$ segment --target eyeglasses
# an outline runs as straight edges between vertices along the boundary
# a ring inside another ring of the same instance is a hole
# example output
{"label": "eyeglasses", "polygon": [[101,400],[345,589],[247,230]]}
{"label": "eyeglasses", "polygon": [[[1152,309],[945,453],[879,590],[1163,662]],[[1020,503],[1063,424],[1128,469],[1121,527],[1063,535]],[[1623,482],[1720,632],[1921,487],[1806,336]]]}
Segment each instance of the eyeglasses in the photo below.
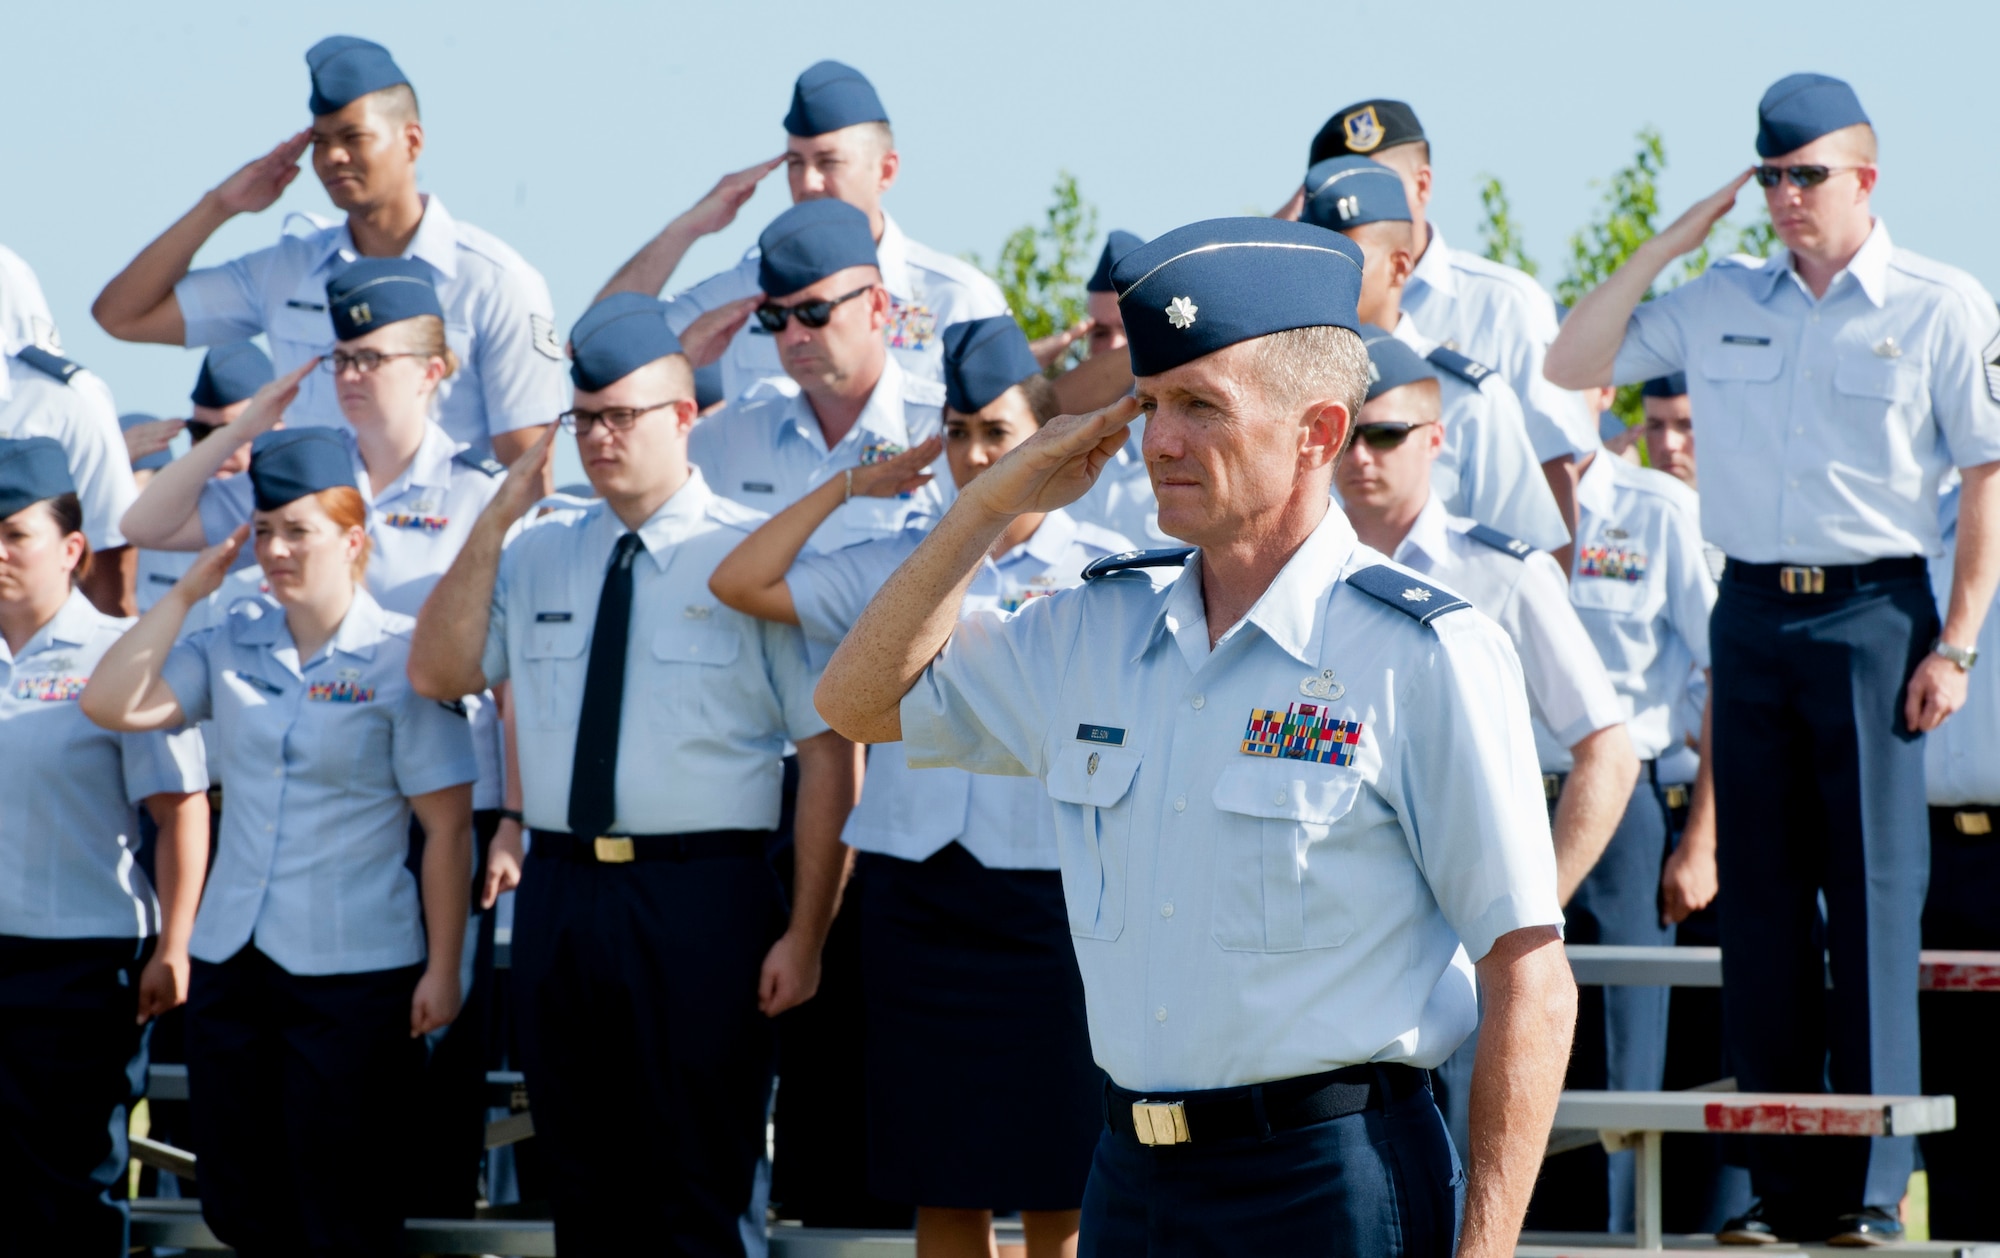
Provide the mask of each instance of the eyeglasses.
{"label": "eyeglasses", "polygon": [[365,375],[375,372],[386,362],[393,359],[427,357],[431,355],[411,352],[401,353],[387,353],[371,350],[364,350],[351,353],[336,350],[320,360],[320,367],[338,376],[351,368],[360,374]]}
{"label": "eyeglasses", "polygon": [[1418,424],[1388,423],[1363,424],[1355,428],[1355,436],[1372,450],[1387,451],[1400,447],[1413,432],[1420,428],[1430,425],[1436,421],[1427,421]]}
{"label": "eyeglasses", "polygon": [[774,334],[783,330],[790,318],[796,317],[802,326],[811,329],[819,329],[827,325],[836,307],[875,288],[871,283],[835,299],[811,301],[791,306],[767,304],[758,307],[755,312],[758,321],[765,331]]}
{"label": "eyeglasses", "polygon": [[1786,167],[1761,165],[1754,168],[1754,176],[1758,184],[1765,189],[1777,188],[1787,177],[1795,187],[1803,189],[1815,187],[1826,182],[1832,175],[1863,169],[1862,166],[1831,167],[1824,165],[1797,165]]}
{"label": "eyeglasses", "polygon": [[593,426],[601,423],[612,432],[621,433],[630,430],[640,417],[649,412],[675,405],[681,399],[671,399],[641,407],[617,407],[596,411],[577,409],[568,410],[558,415],[558,421],[565,430],[579,436],[587,434]]}

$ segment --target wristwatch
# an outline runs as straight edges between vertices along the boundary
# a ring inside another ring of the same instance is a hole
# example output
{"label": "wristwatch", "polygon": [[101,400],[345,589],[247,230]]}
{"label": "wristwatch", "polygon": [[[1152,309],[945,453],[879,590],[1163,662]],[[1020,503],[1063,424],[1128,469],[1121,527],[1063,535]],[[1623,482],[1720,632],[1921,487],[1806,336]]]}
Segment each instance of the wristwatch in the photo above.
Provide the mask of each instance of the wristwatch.
{"label": "wristwatch", "polygon": [[1978,657],[1978,651],[1974,648],[1959,647],[1951,644],[1940,638],[1932,644],[1932,652],[1956,665],[1962,672],[1970,670]]}

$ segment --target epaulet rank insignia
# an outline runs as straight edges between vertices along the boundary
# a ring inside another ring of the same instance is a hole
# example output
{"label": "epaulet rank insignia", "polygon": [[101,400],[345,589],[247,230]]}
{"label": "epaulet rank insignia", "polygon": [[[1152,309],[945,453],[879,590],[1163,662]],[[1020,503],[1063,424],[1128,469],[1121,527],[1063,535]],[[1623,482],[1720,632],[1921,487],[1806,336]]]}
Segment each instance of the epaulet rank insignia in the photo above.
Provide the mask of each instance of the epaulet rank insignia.
{"label": "epaulet rank insignia", "polygon": [[1426,360],[1434,366],[1459,378],[1476,388],[1492,373],[1492,369],[1455,350],[1441,345],[1426,355]]}
{"label": "epaulet rank insignia", "polygon": [[507,470],[506,466],[490,456],[482,456],[468,450],[459,452],[453,456],[453,461],[467,467],[481,472],[490,477],[496,477],[504,474]]}
{"label": "epaulet rank insignia", "polygon": [[1471,607],[1466,600],[1387,565],[1377,564],[1358,570],[1346,578],[1349,585],[1426,625],[1446,613]]}
{"label": "epaulet rank insignia", "polygon": [[65,384],[69,383],[72,377],[83,369],[81,365],[39,347],[30,345],[22,348],[16,355],[22,362]]}
{"label": "epaulet rank insignia", "polygon": [[1528,543],[1482,524],[1476,524],[1465,532],[1472,539],[1515,558],[1523,560],[1536,549]]}
{"label": "epaulet rank insignia", "polygon": [[1140,551],[1123,552],[1095,560],[1084,568],[1082,578],[1087,581],[1125,570],[1154,567],[1182,567],[1195,552],[1195,547],[1177,547]]}

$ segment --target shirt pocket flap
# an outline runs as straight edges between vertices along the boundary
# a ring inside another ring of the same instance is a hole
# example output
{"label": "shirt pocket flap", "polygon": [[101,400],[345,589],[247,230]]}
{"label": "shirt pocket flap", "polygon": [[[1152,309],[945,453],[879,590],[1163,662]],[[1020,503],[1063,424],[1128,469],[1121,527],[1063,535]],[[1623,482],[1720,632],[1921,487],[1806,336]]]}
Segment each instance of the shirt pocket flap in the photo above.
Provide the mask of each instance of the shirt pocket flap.
{"label": "shirt pocket flap", "polygon": [[1784,365],[1783,351],[1771,346],[1731,345],[1725,344],[1711,349],[1702,356],[1701,373],[1708,380],[1723,381],[1769,382],[1777,379]]}
{"label": "shirt pocket flap", "polygon": [[523,650],[524,657],[531,659],[573,659],[582,655],[588,642],[588,626],[574,621],[548,622],[537,622],[530,624]]}
{"label": "shirt pocket flap", "polygon": [[[335,343],[330,315],[323,306],[313,311],[299,306],[285,305],[270,311],[267,333],[273,342],[284,342],[309,348],[316,353],[330,353]],[[325,301],[323,294],[314,305]]]}
{"label": "shirt pocket flap", "polygon": [[740,636],[727,627],[707,622],[688,621],[655,630],[652,641],[652,653],[655,660],[663,662],[719,666],[734,663],[740,650]]}
{"label": "shirt pocket flap", "polygon": [[1046,780],[1047,793],[1053,799],[1063,803],[1092,806],[1102,809],[1114,807],[1124,798],[1135,776],[1142,757],[1134,750],[1079,745],[1062,748],[1057,755]]}
{"label": "shirt pocket flap", "polygon": [[1351,770],[1292,761],[1248,758],[1222,771],[1212,796],[1217,809],[1245,816],[1328,826],[1348,813],[1356,802],[1361,784],[1359,775]]}
{"label": "shirt pocket flap", "polygon": [[1918,390],[1917,372],[1880,357],[1843,357],[1837,364],[1834,377],[1835,388],[1842,393],[1894,402],[1914,401]]}

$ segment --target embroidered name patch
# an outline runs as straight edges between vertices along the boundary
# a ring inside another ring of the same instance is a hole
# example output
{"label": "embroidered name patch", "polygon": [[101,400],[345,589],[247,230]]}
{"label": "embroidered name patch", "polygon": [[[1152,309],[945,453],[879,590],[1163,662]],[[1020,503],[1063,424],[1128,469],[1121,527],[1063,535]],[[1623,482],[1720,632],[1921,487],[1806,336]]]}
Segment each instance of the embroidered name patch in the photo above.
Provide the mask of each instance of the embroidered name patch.
{"label": "embroidered name patch", "polygon": [[929,347],[936,337],[936,316],[929,307],[919,304],[906,305],[899,300],[892,298],[890,314],[891,321],[886,333],[889,346],[894,349],[921,350]]}
{"label": "embroidered name patch", "polygon": [[1722,343],[1726,345],[1765,347],[1771,344],[1771,338],[1767,337],[1744,334],[1724,334],[1721,339]]}
{"label": "embroidered name patch", "polygon": [[1346,766],[1353,764],[1364,723],[1334,718],[1322,705],[1294,703],[1283,713],[1265,709],[1253,709],[1241,747],[1243,754]]}
{"label": "embroidered name patch", "polygon": [[543,611],[536,614],[536,623],[570,623],[573,618],[573,613],[566,611]]}
{"label": "embroidered name patch", "polygon": [[79,698],[87,683],[88,678],[71,676],[44,675],[39,676],[16,678],[11,689],[16,700],[43,702],[71,701]]}
{"label": "embroidered name patch", "polygon": [[419,530],[432,533],[439,532],[446,528],[449,522],[449,517],[400,512],[384,514],[381,518],[386,525],[396,528]]}
{"label": "embroidered name patch", "polygon": [[1637,583],[1645,577],[1648,566],[1648,556],[1642,551],[1597,545],[1584,547],[1578,552],[1577,571],[1579,576]]}
{"label": "embroidered name patch", "polygon": [[373,687],[361,687],[350,681],[341,681],[330,683],[315,683],[309,686],[307,698],[312,701],[356,704],[373,701],[375,692]]}

